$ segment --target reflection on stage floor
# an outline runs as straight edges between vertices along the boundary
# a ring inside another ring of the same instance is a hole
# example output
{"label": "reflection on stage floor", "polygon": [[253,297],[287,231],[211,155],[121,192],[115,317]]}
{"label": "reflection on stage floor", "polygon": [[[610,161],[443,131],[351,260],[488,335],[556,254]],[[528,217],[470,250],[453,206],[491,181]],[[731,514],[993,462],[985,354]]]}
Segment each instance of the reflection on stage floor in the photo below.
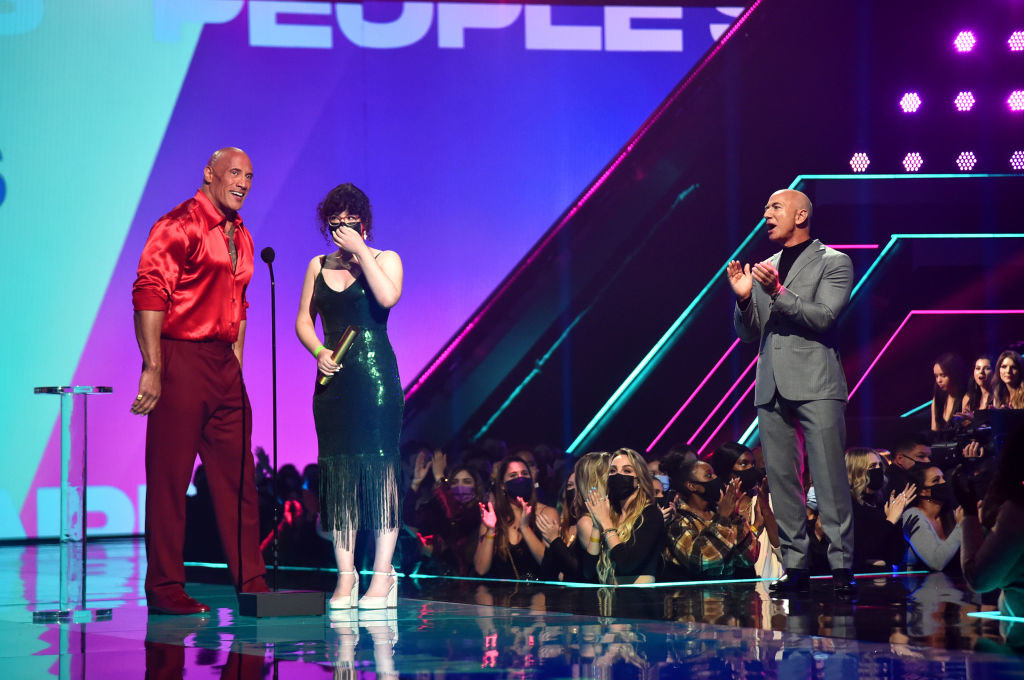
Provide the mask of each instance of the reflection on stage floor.
{"label": "reflection on stage floor", "polygon": [[[745,678],[749,677],[850,678],[1024,678],[1024,666],[1015,652],[1024,648],[1018,623],[978,617],[996,607],[943,574],[914,573],[858,578],[859,594],[853,602],[835,599],[828,579],[814,581],[810,597],[791,600],[769,599],[763,583],[712,583],[610,588],[413,576],[401,577],[398,610],[335,612],[325,617],[258,619],[239,616],[232,588],[218,583],[189,583],[188,592],[214,609],[209,615],[184,617],[148,615],[141,589],[146,562],[140,538],[90,543],[87,589],[90,606],[112,608],[111,620],[92,623],[32,623],[32,612],[52,607],[57,592],[56,545],[0,546],[0,677],[5,679],[46,677],[81,678],[157,677],[162,678],[423,678]],[[330,572],[287,572],[289,586],[329,587],[335,575]]]}

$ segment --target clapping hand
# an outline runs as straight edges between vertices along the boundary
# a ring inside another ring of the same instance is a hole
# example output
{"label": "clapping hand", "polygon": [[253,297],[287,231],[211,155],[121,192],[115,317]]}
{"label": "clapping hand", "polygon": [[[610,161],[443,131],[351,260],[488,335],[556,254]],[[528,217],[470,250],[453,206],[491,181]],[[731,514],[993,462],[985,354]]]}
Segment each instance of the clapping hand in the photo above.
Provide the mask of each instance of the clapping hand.
{"label": "clapping hand", "polygon": [[430,456],[426,451],[420,451],[417,455],[415,462],[412,482],[417,484],[421,483],[426,476],[432,464]]}
{"label": "clapping hand", "polygon": [[733,260],[727,266],[726,274],[733,291],[739,300],[745,300],[749,298],[751,294],[753,279],[750,266],[749,264],[744,267],[740,262]]}
{"label": "clapping hand", "polygon": [[778,292],[780,285],[778,278],[778,272],[774,265],[767,261],[755,264],[751,271],[753,278],[757,280],[762,286],[766,292],[772,295]]}
{"label": "clapping hand", "polygon": [[911,483],[906,485],[903,491],[898,494],[894,490],[884,507],[884,512],[888,521],[893,524],[897,524],[906,508],[913,502],[916,497],[916,485]]}
{"label": "clapping hand", "polygon": [[596,489],[591,489],[585,502],[587,508],[596,523],[603,528],[610,528],[612,525],[610,504],[607,495],[601,496]]}
{"label": "clapping hand", "polygon": [[558,538],[560,529],[559,524],[551,519],[543,513],[538,513],[536,521],[537,527],[541,534],[544,541],[549,543]]}
{"label": "clapping hand", "polygon": [[519,505],[521,512],[519,524],[520,528],[528,528],[533,512],[533,507],[524,499],[520,497],[515,497],[514,502]]}
{"label": "clapping hand", "polygon": [[445,453],[439,449],[434,451],[432,459],[432,466],[433,476],[436,482],[440,482],[444,477],[444,473],[447,465]]}
{"label": "clapping hand", "polygon": [[718,513],[723,517],[728,518],[736,512],[742,494],[741,487],[741,481],[738,477],[734,477],[726,486],[723,490],[718,503]]}
{"label": "clapping hand", "polygon": [[492,502],[488,501],[486,505],[483,503],[479,503],[481,514],[481,520],[487,528],[493,530],[496,528],[497,518]]}

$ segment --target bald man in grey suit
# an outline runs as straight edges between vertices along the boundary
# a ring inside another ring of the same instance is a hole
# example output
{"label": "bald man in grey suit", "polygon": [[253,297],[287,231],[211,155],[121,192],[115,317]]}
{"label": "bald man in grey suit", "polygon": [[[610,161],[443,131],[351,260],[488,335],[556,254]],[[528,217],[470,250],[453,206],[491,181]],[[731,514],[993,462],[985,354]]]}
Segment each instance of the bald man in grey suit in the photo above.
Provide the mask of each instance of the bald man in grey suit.
{"label": "bald man in grey suit", "polygon": [[759,342],[755,397],[760,435],[775,514],[779,527],[785,576],[768,588],[772,594],[785,596],[809,591],[808,541],[801,471],[804,465],[797,435],[802,435],[818,501],[822,527],[829,540],[828,556],[836,594],[847,597],[854,595],[852,503],[844,456],[847,385],[839,357],[836,320],[849,299],[853,281],[853,268],[848,256],[811,239],[809,229],[812,207],[807,195],[791,189],[773,193],[763,211],[770,240],[784,248],[764,262],[743,266],[736,260],[727,265],[727,277],[738,300],[734,312],[734,329],[743,342]]}

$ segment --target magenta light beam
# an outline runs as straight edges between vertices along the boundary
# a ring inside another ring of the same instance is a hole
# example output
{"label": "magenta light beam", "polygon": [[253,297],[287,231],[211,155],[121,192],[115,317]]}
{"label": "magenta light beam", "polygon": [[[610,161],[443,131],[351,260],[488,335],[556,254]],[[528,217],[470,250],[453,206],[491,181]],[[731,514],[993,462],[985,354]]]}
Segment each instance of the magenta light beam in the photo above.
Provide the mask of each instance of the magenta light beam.
{"label": "magenta light beam", "polygon": [[651,442],[645,450],[648,454],[660,440],[706,384],[733,350],[738,346],[740,340],[737,338],[703,379],[675,413]]}
{"label": "magenta light beam", "polygon": [[716,405],[709,413],[707,417],[701,424],[687,442],[688,445],[693,443],[700,432],[707,424],[729,396],[757,363],[757,356],[756,358],[750,363]]}
{"label": "magenta light beam", "polygon": [[708,437],[698,451],[698,457],[706,449],[712,440],[718,433],[740,405],[747,397],[754,388],[756,384],[756,380],[750,384],[750,385],[732,407],[714,430]]}

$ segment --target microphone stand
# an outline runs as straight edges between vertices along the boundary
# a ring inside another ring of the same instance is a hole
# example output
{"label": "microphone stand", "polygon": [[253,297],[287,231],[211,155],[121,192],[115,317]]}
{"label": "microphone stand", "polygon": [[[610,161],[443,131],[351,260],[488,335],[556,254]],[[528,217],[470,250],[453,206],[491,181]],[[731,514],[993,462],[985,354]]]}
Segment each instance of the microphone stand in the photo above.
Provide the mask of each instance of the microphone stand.
{"label": "microphone stand", "polygon": [[278,423],[277,390],[276,343],[276,295],[275,280],[272,263],[274,258],[273,250],[268,247],[261,252],[261,256],[267,264],[270,278],[271,326],[271,362],[272,396],[272,493],[274,498],[273,531],[273,553],[272,590],[278,592],[279,548],[279,532],[278,528],[279,518],[278,493]]}
{"label": "microphone stand", "polygon": [[272,263],[275,258],[275,253],[272,247],[266,247],[261,252],[261,258],[267,263],[270,277],[271,305],[271,355],[272,389],[272,428],[273,432],[272,447],[272,491],[274,498],[272,588],[270,592],[258,593],[239,593],[239,613],[244,616],[266,617],[281,616],[314,616],[323,615],[325,610],[325,600],[323,592],[313,591],[278,591],[279,550],[277,490],[278,456],[277,379],[276,356],[276,297],[275,282]]}

